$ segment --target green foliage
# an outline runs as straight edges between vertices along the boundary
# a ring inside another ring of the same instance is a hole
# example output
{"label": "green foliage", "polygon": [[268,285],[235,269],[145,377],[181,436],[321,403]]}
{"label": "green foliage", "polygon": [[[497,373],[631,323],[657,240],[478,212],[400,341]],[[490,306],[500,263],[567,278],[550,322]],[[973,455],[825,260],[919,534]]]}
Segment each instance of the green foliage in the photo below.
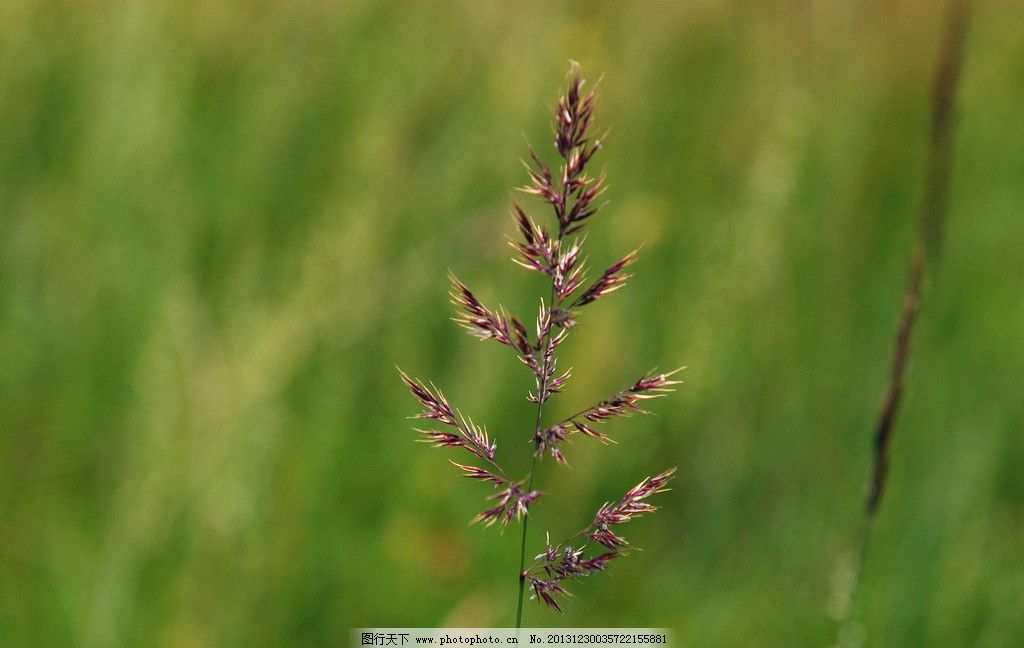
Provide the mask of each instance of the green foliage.
{"label": "green foliage", "polygon": [[[492,434],[506,456],[528,461],[530,375],[496,347],[473,342],[447,321],[446,264],[489,300],[526,314],[542,281],[507,263],[509,187],[523,183],[524,136],[539,147],[548,140],[549,108],[571,57],[592,81],[603,74],[597,122],[613,132],[597,164],[607,164],[610,201],[588,241],[595,266],[644,243],[631,285],[594,305],[561,355],[578,373],[551,415],[612,393],[655,363],[689,366],[678,394],[622,427],[616,451],[576,439],[571,472],[542,465],[538,486],[576,495],[536,506],[534,540],[575,531],[601,502],[619,496],[651,465],[679,465],[675,488],[629,535],[643,550],[579,597],[563,620],[528,607],[525,624],[671,626],[682,644],[705,646],[826,645],[834,636],[834,590],[853,561],[870,456],[870,427],[882,390],[922,183],[930,82],[941,16],[921,3],[763,7],[756,3],[258,3],[66,3],[8,0],[0,14],[0,646],[339,645],[351,626],[510,625],[514,608],[518,534],[465,527],[479,505],[479,491],[451,473],[443,452],[423,452],[404,417],[415,412],[393,365],[432,378]],[[1024,313],[1021,299],[1024,229],[1024,10],[980,6],[968,38],[950,215],[942,263],[929,279],[893,453],[892,475],[861,589],[867,646],[1024,645]]]}

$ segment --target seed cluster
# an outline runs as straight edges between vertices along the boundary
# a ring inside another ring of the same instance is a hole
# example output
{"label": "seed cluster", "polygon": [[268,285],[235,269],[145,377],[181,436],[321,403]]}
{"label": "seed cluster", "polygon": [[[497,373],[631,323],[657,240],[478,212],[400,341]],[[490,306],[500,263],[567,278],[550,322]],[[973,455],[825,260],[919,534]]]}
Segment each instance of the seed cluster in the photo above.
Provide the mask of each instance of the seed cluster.
{"label": "seed cluster", "polygon": [[[575,68],[554,110],[554,147],[561,161],[554,170],[531,148],[529,152],[530,162],[525,162],[530,182],[519,190],[551,207],[555,228],[537,223],[518,201],[513,201],[512,215],[519,238],[510,240],[516,265],[546,276],[551,284],[548,298],[541,298],[532,334],[520,319],[501,308],[487,307],[468,286],[452,274],[450,298],[457,311],[455,321],[477,338],[493,340],[512,349],[534,377],[534,388],[526,396],[536,409],[536,424],[531,437],[536,458],[548,454],[561,464],[567,463],[563,445],[574,432],[605,443],[613,440],[594,425],[633,413],[645,413],[641,402],[665,395],[679,381],[670,379],[678,370],[665,373],[648,372],[622,391],[554,424],[542,425],[543,406],[553,395],[562,392],[572,375],[572,369],[558,371],[557,351],[576,324],[582,308],[621,288],[631,276],[624,271],[637,260],[636,250],[608,266],[593,282],[587,283],[587,261],[583,254],[583,230],[604,205],[597,200],[603,194],[605,178],[588,174],[588,165],[602,146],[602,137],[591,138],[590,130],[595,104],[595,92],[583,92],[584,81]],[[640,482],[615,503],[601,505],[590,524],[563,543],[552,545],[549,539],[544,550],[530,567],[520,566],[520,617],[523,587],[527,582],[533,597],[561,613],[557,597],[570,595],[561,583],[603,571],[610,561],[625,554],[631,545],[610,528],[656,508],[645,499],[667,490],[665,486],[676,470],[672,468]],[[441,430],[421,430],[422,440],[438,447],[461,447],[487,466],[453,464],[468,478],[491,484],[496,492],[487,499],[494,504],[472,519],[489,526],[498,521],[503,528],[514,519],[522,519],[524,548],[529,508],[542,494],[532,488],[534,469],[525,479],[512,479],[496,460],[496,446],[485,430],[457,411],[436,387],[429,387],[401,372],[401,377],[423,408],[417,416],[447,427]]]}

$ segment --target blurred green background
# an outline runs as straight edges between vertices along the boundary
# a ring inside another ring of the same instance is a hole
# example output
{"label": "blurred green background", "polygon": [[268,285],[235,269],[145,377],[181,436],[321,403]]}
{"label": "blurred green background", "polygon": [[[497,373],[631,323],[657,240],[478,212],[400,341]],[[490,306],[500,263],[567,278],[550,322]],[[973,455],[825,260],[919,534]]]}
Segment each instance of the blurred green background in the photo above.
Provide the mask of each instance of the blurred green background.
{"label": "blurred green background", "polygon": [[[513,472],[527,472],[532,410],[523,398],[532,380],[504,348],[471,340],[451,324],[445,274],[451,268],[486,300],[531,318],[544,281],[507,263],[511,188],[522,183],[527,140],[549,155],[550,109],[572,58],[601,86],[597,123],[613,134],[596,164],[608,172],[611,204],[591,226],[588,244],[595,267],[644,244],[629,287],[589,308],[561,354],[577,373],[550,413],[565,415],[628,384],[651,366],[689,365],[679,392],[652,405],[657,415],[612,423],[617,447],[575,440],[568,448],[572,471],[543,462],[529,550],[579,528],[599,505],[655,471],[679,465],[675,489],[624,533],[643,550],[574,588],[564,620],[530,602],[526,625],[669,626],[684,646],[826,646],[835,638],[835,614],[854,559],[870,458],[870,431],[883,388],[925,169],[931,80],[941,28],[939,2],[766,3],[713,0],[686,3],[56,2],[5,0],[0,12],[0,646],[240,646],[345,645],[350,626],[511,625],[514,607],[519,532],[466,527],[488,490],[458,477],[446,460],[458,454],[413,443],[415,405],[398,380],[395,365],[436,384],[492,433]],[[1024,632],[1024,5],[978,2],[967,42],[949,219],[943,261],[930,275],[894,448],[890,487],[875,530],[859,611],[868,646],[1021,646]]]}

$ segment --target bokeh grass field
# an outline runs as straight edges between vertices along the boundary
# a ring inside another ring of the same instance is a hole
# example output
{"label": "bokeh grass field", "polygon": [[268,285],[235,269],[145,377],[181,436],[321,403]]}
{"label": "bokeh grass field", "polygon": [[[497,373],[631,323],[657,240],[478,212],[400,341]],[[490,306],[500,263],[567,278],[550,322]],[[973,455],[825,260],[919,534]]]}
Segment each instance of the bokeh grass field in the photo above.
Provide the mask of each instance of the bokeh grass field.
{"label": "bokeh grass field", "polygon": [[[445,272],[453,269],[485,299],[530,317],[543,282],[508,263],[510,187],[523,183],[526,140],[548,152],[549,108],[572,58],[592,81],[602,76],[597,123],[613,132],[597,164],[608,172],[610,205],[593,224],[588,242],[595,266],[644,244],[627,289],[590,307],[562,354],[577,374],[551,411],[566,414],[627,384],[647,368],[689,365],[679,393],[653,404],[657,414],[612,424],[619,445],[571,444],[572,471],[543,463],[531,545],[578,529],[598,505],[654,471],[677,464],[680,472],[659,513],[634,522],[626,535],[643,550],[575,588],[564,620],[531,603],[526,625],[669,626],[686,646],[825,646],[834,640],[836,596],[854,563],[870,455],[870,429],[881,396],[924,177],[931,77],[942,23],[938,2],[395,2],[59,2],[8,0],[0,4],[0,646],[344,646],[350,626],[510,625],[514,609],[519,534],[465,526],[482,507],[483,487],[457,477],[444,452],[413,443],[414,403],[399,383],[394,365],[434,382],[491,432],[515,473],[528,470],[530,376],[496,345],[474,342],[449,322]],[[875,529],[859,610],[868,646],[1022,646],[1024,638],[1024,5],[978,2],[967,41],[947,236],[940,265],[930,274],[895,443],[890,488]]]}

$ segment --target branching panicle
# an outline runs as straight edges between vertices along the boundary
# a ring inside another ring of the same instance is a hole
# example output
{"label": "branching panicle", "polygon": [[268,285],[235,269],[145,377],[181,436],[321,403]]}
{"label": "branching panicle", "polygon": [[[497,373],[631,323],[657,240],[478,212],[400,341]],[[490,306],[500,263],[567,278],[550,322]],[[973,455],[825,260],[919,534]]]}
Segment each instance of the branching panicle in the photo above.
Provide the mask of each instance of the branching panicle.
{"label": "branching panicle", "polygon": [[[560,545],[552,545],[548,536],[544,552],[536,556],[534,564],[526,571],[531,580],[531,586],[542,601],[557,611],[561,611],[552,594],[570,596],[560,585],[562,581],[584,577],[604,570],[611,560],[625,555],[630,547],[630,543],[610,529],[608,525],[624,523],[644,513],[653,511],[657,508],[645,501],[646,497],[669,490],[665,486],[672,478],[677,469],[672,468],[657,475],[645,479],[631,489],[615,504],[606,503],[600,507],[592,523]],[[588,552],[588,544],[576,545],[572,542],[581,535],[595,545],[592,552]],[[549,595],[541,596],[538,588]],[[533,576],[542,571],[544,576]]]}
{"label": "branching panicle", "polygon": [[632,412],[649,413],[637,404],[642,401],[662,397],[668,393],[674,391],[670,386],[682,383],[681,381],[671,380],[672,376],[683,369],[679,368],[670,372],[655,374],[653,370],[642,376],[626,389],[573,417],[572,421],[581,417],[591,422],[600,422],[616,416],[627,415]]}
{"label": "branching panicle", "polygon": [[559,463],[565,463],[565,457],[559,446],[573,433],[577,432],[605,443],[614,441],[609,437],[592,426],[608,419],[633,413],[649,413],[638,404],[642,401],[661,397],[673,391],[672,386],[681,382],[670,378],[683,369],[680,368],[670,372],[662,373],[648,372],[628,387],[613,396],[579,412],[545,429],[537,431],[534,436],[535,451],[542,454],[546,448]]}
{"label": "branching panicle", "polygon": [[629,277],[623,271],[637,259],[635,250],[610,266],[592,284],[586,279],[584,237],[576,237],[602,207],[598,200],[605,189],[604,177],[590,176],[587,167],[602,145],[600,139],[589,136],[595,105],[595,92],[583,92],[584,81],[575,67],[554,112],[554,146],[559,158],[557,166],[550,166],[531,148],[526,166],[530,182],[520,190],[536,197],[553,209],[554,225],[537,223],[518,202],[513,202],[512,215],[517,233],[509,242],[514,251],[513,263],[547,277],[549,296],[540,298],[533,338],[522,321],[499,308],[495,310],[484,305],[465,284],[452,275],[451,299],[458,311],[455,321],[475,336],[511,347],[534,377],[534,387],[527,399],[535,405],[533,430],[534,460],[528,477],[515,480],[495,461],[495,446],[483,426],[477,426],[452,407],[441,392],[401,373],[402,379],[424,409],[417,417],[435,421],[450,429],[421,431],[424,441],[440,447],[462,447],[487,465],[466,465],[452,461],[466,478],[490,484],[497,491],[488,498],[492,504],[472,521],[504,528],[511,520],[523,520],[516,625],[520,626],[524,591],[528,585],[533,597],[561,613],[558,598],[570,596],[561,583],[603,571],[610,561],[624,554],[631,545],[608,527],[656,509],[645,498],[663,491],[674,470],[643,480],[616,503],[602,505],[591,524],[561,545],[548,545],[531,568],[524,569],[529,508],[541,494],[533,486],[538,458],[547,452],[558,464],[567,464],[561,445],[576,432],[604,443],[612,440],[593,425],[613,417],[643,411],[639,403],[671,391],[673,372],[656,374],[652,371],[612,397],[556,423],[544,425],[544,404],[566,387],[573,370],[559,371],[557,351],[577,322],[577,309],[621,288]]}
{"label": "branching panicle", "polygon": [[644,500],[649,496],[670,490],[664,487],[667,482],[671,480],[677,469],[673,468],[642,481],[626,493],[621,500],[613,505],[607,503],[601,506],[596,514],[592,526],[598,529],[602,529],[612,524],[621,524],[644,513],[653,511],[657,508]]}

